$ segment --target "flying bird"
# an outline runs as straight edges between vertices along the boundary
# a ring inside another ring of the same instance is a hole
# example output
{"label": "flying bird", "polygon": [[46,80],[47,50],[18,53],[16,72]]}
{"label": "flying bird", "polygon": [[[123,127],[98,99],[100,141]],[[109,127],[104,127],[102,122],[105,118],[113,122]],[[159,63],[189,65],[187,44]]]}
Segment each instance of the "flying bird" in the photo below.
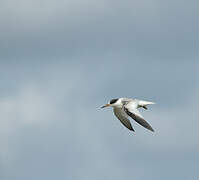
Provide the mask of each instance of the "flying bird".
{"label": "flying bird", "polygon": [[151,131],[155,131],[153,129],[147,121],[145,121],[145,120],[138,110],[138,108],[142,108],[147,109],[147,105],[155,104],[156,103],[142,100],[126,98],[120,98],[116,99],[112,99],[109,104],[106,104],[100,108],[111,107],[113,107],[113,111],[115,115],[125,127],[132,131],[134,131],[134,130],[131,123],[129,119],[129,117],[133,119],[138,123],[144,127]]}

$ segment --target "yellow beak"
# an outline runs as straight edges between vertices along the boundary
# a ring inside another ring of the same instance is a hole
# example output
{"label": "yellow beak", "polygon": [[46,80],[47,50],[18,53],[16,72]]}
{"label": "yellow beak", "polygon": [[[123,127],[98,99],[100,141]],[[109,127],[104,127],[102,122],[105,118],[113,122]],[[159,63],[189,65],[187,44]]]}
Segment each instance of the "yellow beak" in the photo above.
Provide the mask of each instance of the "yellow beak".
{"label": "yellow beak", "polygon": [[110,107],[109,106],[111,105],[109,104],[105,104],[105,105],[100,108]]}

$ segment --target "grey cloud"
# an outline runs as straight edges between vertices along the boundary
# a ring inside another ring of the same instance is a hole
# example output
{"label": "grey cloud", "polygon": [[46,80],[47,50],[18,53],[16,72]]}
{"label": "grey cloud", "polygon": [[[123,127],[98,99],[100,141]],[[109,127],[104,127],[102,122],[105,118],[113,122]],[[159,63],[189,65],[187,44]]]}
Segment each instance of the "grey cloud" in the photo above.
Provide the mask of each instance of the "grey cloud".
{"label": "grey cloud", "polygon": [[[27,179],[123,179],[131,178],[139,179],[197,179],[198,151],[199,145],[197,139],[198,135],[197,130],[198,124],[197,115],[199,82],[198,81],[198,22],[197,2],[169,1],[165,2],[147,1],[89,1],[14,1],[1,1],[0,20],[1,29],[0,40],[1,53],[0,58],[1,93],[0,98],[0,178],[4,180]],[[155,101],[157,104],[142,112],[144,116],[153,126],[155,133],[151,133],[133,122],[136,132],[133,134],[124,128],[109,109],[102,111],[99,107],[111,99],[120,96],[133,97]]]}
{"label": "grey cloud", "polygon": [[[17,54],[27,55],[28,54],[40,55],[51,54],[75,54],[83,51],[84,52],[114,52],[118,49],[130,51],[134,51],[141,55],[143,54],[158,58],[171,57],[175,56],[181,59],[185,59],[191,56],[192,59],[197,58],[197,51],[196,47],[198,43],[197,33],[198,29],[197,16],[198,18],[197,3],[183,3],[179,1],[163,3],[152,1],[150,3],[147,1],[142,2],[136,1],[115,2],[111,1],[97,1],[92,2],[70,1],[65,2],[61,1],[56,2],[52,1],[48,2],[44,1],[29,1],[29,2],[21,0],[20,2],[16,2],[12,5],[13,1],[4,2],[5,6],[2,6],[2,22],[1,45],[2,53],[6,56],[11,56]],[[9,48],[12,49],[12,54],[10,54]]]}
{"label": "grey cloud", "polygon": [[[116,69],[121,68],[120,73],[114,74],[113,61],[108,62],[104,61],[98,63],[89,61],[84,65],[78,66],[76,62],[72,63],[67,62],[47,63],[40,64],[36,62],[31,65],[24,62],[23,73],[19,76],[20,68],[20,64],[15,64],[16,70],[15,75],[18,75],[22,80],[21,85],[15,84],[18,93],[9,97],[1,98],[1,125],[0,130],[2,135],[0,140],[2,147],[0,151],[1,163],[1,172],[3,179],[16,179],[20,178],[24,179],[30,176],[41,179],[45,178],[52,179],[56,177],[62,178],[89,179],[113,178],[118,179],[131,177],[133,173],[135,179],[145,179],[147,174],[152,179],[159,179],[163,174],[165,179],[174,177],[179,178],[186,179],[187,173],[191,173],[197,178],[195,170],[191,168],[193,164],[197,164],[196,158],[199,145],[194,139],[197,135],[197,127],[196,108],[198,104],[195,100],[198,96],[197,90],[199,86],[192,87],[178,97],[183,99],[184,104],[176,101],[177,95],[171,97],[173,91],[169,93],[164,90],[160,92],[154,89],[148,94],[142,89],[147,81],[153,82],[152,80],[157,78],[160,87],[168,80],[165,73],[160,74],[160,81],[155,74],[150,75],[146,71],[142,76],[132,79],[129,73],[132,69],[130,65],[134,65],[128,61],[123,64],[116,61]],[[150,107],[150,111],[143,112],[148,121],[152,124],[156,132],[153,134],[147,131],[133,122],[136,131],[135,135],[127,131],[113,115],[111,110],[100,111],[99,106],[113,96],[126,94],[129,98],[141,90],[140,96],[144,94],[148,98],[156,97],[159,102],[155,105]],[[175,68],[169,68],[169,63],[162,67],[159,63],[158,66],[161,70],[169,70],[170,78],[174,72],[180,75],[173,79],[173,84],[179,80],[182,76],[184,71]],[[125,79],[141,85],[136,87],[134,84],[129,84],[129,90],[125,90],[124,86],[120,86]],[[186,63],[181,66],[182,70],[188,67],[194,69],[190,63]],[[155,70],[153,64],[147,63],[147,68]],[[141,67],[142,63],[138,61],[133,64]],[[139,72],[139,68],[131,72],[135,75]],[[180,164],[188,164],[182,165],[174,171],[173,168]],[[171,174],[165,174],[164,168],[169,170]],[[158,169],[158,173],[155,173],[153,168]],[[172,106],[168,103],[174,99]],[[183,80],[187,82],[186,78],[184,73]],[[33,71],[38,67],[37,74]],[[28,79],[22,77],[28,74]],[[188,170],[182,174],[181,170]],[[144,175],[142,168],[146,169]],[[153,89],[150,85],[147,89]],[[186,96],[192,99],[187,100]],[[193,64],[196,68],[198,64]],[[194,71],[189,71],[193,75]],[[159,93],[158,97],[154,94]],[[163,95],[171,96],[168,98]],[[189,133],[183,133],[189,130]],[[6,79],[13,79],[9,78],[5,76]],[[165,81],[161,81],[162,77]]]}

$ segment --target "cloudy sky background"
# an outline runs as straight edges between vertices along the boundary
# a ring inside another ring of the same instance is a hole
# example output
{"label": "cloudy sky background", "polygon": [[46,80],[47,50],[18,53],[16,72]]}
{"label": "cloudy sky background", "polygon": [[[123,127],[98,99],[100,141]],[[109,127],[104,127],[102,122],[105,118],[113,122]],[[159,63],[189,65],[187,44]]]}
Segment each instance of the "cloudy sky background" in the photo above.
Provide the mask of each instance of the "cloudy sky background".
{"label": "cloudy sky background", "polygon": [[[66,1],[42,0],[0,0],[0,79],[0,180],[23,180],[86,179],[118,179],[150,180],[159,179],[165,180],[170,179],[198,179],[199,153],[199,135],[198,131],[199,121],[197,116],[199,104],[199,82],[198,78],[199,62],[198,46],[199,42],[199,10],[198,12],[199,2],[193,0],[189,1],[171,0],[167,1],[145,0],[124,1],[100,0],[70,0]],[[148,111],[141,110],[144,116],[155,130],[154,134],[134,123],[135,134],[124,128],[113,115],[111,109],[100,110],[99,107],[115,97],[134,97],[146,100],[156,101],[157,105],[150,106]]]}

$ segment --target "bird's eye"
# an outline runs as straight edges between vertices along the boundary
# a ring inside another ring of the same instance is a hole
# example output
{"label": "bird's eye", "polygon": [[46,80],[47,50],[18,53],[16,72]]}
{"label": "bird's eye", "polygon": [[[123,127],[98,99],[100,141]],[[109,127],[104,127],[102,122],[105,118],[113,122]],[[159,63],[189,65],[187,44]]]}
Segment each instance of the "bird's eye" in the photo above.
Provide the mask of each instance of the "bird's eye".
{"label": "bird's eye", "polygon": [[116,103],[118,99],[112,99],[110,102],[110,104],[112,104]]}

